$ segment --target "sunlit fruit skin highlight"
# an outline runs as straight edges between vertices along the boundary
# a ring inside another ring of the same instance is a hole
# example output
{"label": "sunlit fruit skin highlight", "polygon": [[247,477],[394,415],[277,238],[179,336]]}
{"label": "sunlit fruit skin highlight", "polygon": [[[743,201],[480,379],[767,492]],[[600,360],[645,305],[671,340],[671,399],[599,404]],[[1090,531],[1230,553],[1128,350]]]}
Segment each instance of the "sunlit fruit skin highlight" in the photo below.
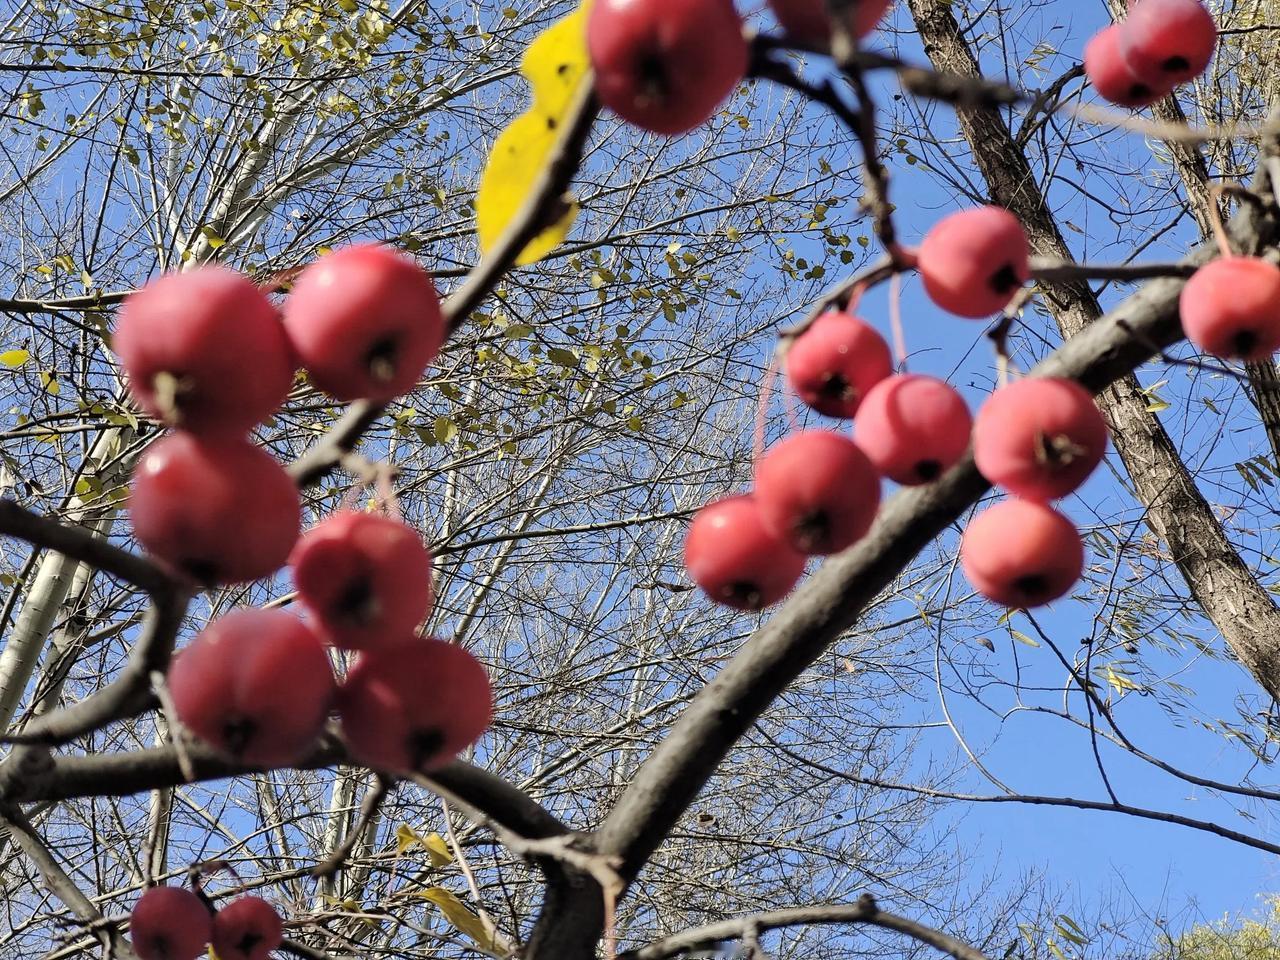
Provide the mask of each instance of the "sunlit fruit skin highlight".
{"label": "sunlit fruit skin highlight", "polygon": [[428,613],[432,600],[431,556],[417,531],[397,519],[365,512],[345,510],[326,518],[302,536],[289,559],[301,602],[315,617],[316,630],[329,642],[348,649],[366,649],[413,632]]}
{"label": "sunlit fruit skin highlight", "polygon": [[250,896],[241,896],[220,908],[214,918],[211,942],[219,960],[268,960],[269,956],[283,941],[283,925],[281,917],[272,905],[261,898]]}
{"label": "sunlit fruit skin highlight", "polygon": [[1231,256],[1215,260],[1199,268],[1186,283],[1180,295],[1180,310],[1182,327],[1189,340],[1203,352],[1220,358],[1253,361],[1264,360],[1280,349],[1280,268],[1257,257]]}
{"label": "sunlit fruit skin highlight", "polygon": [[862,538],[873,524],[880,500],[880,478],[871,462],[852,439],[830,431],[812,430],[799,432],[778,442],[757,463],[754,496],[763,523],[773,535],[787,542],[795,551],[808,555],[827,555],[844,550]]}
{"label": "sunlit fruit skin highlight", "polygon": [[1029,279],[1029,245],[1023,226],[1012,213],[998,206],[985,206],[955,213],[943,218],[926,235],[918,251],[918,267],[927,293],[936,305],[953,314],[972,319],[987,317],[1003,310],[1016,292]]}
{"label": "sunlit fruit skin highlight", "polygon": [[212,933],[212,918],[209,908],[194,892],[180,887],[159,886],[147,889],[134,906],[130,922],[130,937],[133,948],[140,960],[194,960],[204,954]]}
{"label": "sunlit fruit skin highlight", "polygon": [[1043,501],[1058,499],[1076,490],[1091,474],[1105,455],[1109,434],[1105,420],[1089,392],[1072,380],[1057,378],[1031,378],[1014,382],[996,390],[979,409],[973,429],[974,460],[985,479],[1020,498]]}
{"label": "sunlit fruit skin highlight", "polygon": [[1162,77],[1169,87],[1192,80],[1201,75],[1211,62],[1217,44],[1217,27],[1212,15],[1199,0],[1137,0],[1131,7],[1118,38],[1120,52],[1130,69],[1139,77]]}
{"label": "sunlit fruit skin highlight", "polygon": [[433,280],[411,257],[382,244],[357,244],[328,253],[303,270],[283,306],[284,327],[313,384],[338,400],[385,402],[412,391],[441,347],[446,330]]}
{"label": "sunlit fruit skin highlight", "polygon": [[[829,42],[831,34],[831,21],[827,11],[827,0],[768,0],[769,5],[782,28],[788,36],[808,43],[823,44]],[[891,5],[892,0],[853,0],[849,24],[853,35],[859,39],[865,38],[875,30]]]}
{"label": "sunlit fruit skin highlight", "polygon": [[205,265],[185,272],[162,275],[125,299],[112,336],[112,345],[125,371],[132,396],[148,415],[169,425],[204,434],[243,434],[272,415],[285,399],[292,383],[296,363],[276,310],[263,292],[246,277],[219,265]]}
{"label": "sunlit fruit skin highlight", "polygon": [[685,133],[709,120],[746,74],[749,53],[741,20],[730,0],[594,0],[587,21],[587,44],[599,100],[621,118],[643,129],[670,136]]}
{"label": "sunlit fruit skin highlight", "polygon": [[168,684],[178,718],[185,728],[222,754],[249,765],[271,768],[293,764],[305,758],[319,735],[333,703],[336,684],[326,647],[310,628],[296,616],[284,610],[239,608],[214,621],[175,657],[168,674]]}
{"label": "sunlit fruit skin highlight", "polygon": [[282,567],[300,533],[301,513],[298,489],[283,467],[268,453],[244,439],[198,437],[178,431],[151,444],[135,468],[127,507],[136,537],[149,554],[203,586],[244,582],[270,575]]}
{"label": "sunlit fruit skin highlight", "polygon": [[881,474],[899,484],[909,486],[931,483],[961,460],[968,448],[972,417],[962,396],[944,381],[924,375],[905,374],[889,378],[876,385],[867,396],[854,423],[854,439]]}
{"label": "sunlit fruit skin highlight", "polygon": [[714,601],[739,610],[756,612],[782,599],[793,587],[803,573],[806,558],[768,530],[762,517],[759,505],[751,495],[735,495],[706,505],[696,513],[686,535],[684,555],[686,569],[693,581]]}
{"label": "sunlit fruit skin highlight", "polygon": [[1113,24],[1096,33],[1086,46],[1084,54],[1085,72],[1098,95],[1110,103],[1130,108],[1141,108],[1156,102],[1172,90],[1173,84],[1158,71],[1140,75],[1131,68],[1120,52],[1119,39],[1123,27],[1119,24]]}
{"label": "sunlit fruit skin highlight", "polygon": [[853,417],[866,394],[879,382],[891,375],[893,366],[890,350],[883,337],[865,321],[851,314],[838,311],[828,311],[820,316],[790,343],[786,351],[785,364],[787,380],[801,400],[815,410],[827,416],[847,418]]}
{"label": "sunlit fruit skin highlight", "polygon": [[339,691],[338,704],[342,733],[354,759],[371,768],[403,774],[428,771],[447,764],[479,739],[492,722],[493,700],[488,674],[481,663],[461,647],[438,639],[411,637],[362,653]]}
{"label": "sunlit fruit skin highlight", "polygon": [[964,531],[960,551],[961,566],[967,579],[979,593],[994,602],[1013,608],[1029,608],[1045,605],[1067,594],[1080,579],[1084,562],[1084,547],[1079,533],[1071,521],[1047,505],[1032,501],[1012,499],[998,503],[975,516]]}

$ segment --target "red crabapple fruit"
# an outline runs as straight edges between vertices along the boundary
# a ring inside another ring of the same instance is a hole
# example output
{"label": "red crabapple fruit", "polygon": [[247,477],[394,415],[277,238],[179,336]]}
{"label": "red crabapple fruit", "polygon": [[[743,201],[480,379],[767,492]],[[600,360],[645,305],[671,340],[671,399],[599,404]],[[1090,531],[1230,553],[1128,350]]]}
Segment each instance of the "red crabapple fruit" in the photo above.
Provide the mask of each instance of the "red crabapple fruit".
{"label": "red crabapple fruit", "polygon": [[736,495],[709,504],[697,511],[687,533],[684,550],[685,566],[691,578],[713,600],[739,610],[757,611],[778,601],[790,591],[803,573],[806,558],[767,530],[759,504],[752,495]]}
{"label": "red crabapple fruit", "polygon": [[892,374],[892,359],[888,345],[874,328],[854,315],[837,311],[830,311],[821,315],[791,343],[786,352],[785,364],[788,381],[797,394],[808,406],[825,415],[852,418],[869,389]]}
{"label": "red crabapple fruit", "polygon": [[1172,90],[1172,84],[1161,73],[1138,74],[1130,67],[1121,54],[1119,40],[1123,27],[1119,24],[1112,24],[1097,33],[1086,46],[1084,56],[1085,72],[1097,93],[1110,103],[1131,108],[1140,108],[1152,104]]}
{"label": "red crabapple fruit", "polygon": [[133,908],[130,923],[130,934],[133,950],[141,960],[193,960],[203,954],[211,939],[212,919],[210,909],[194,892],[179,887],[157,886],[146,890]]}
{"label": "red crabapple fruit", "polygon": [[443,766],[480,738],[492,721],[492,694],[486,670],[476,658],[457,645],[437,639],[412,636],[361,654],[339,692],[338,707],[343,735],[354,758],[369,767],[400,773],[424,772]]}
{"label": "red crabapple fruit", "polygon": [[212,945],[219,960],[268,960],[269,954],[283,942],[283,923],[276,909],[265,900],[252,896],[241,896],[221,908],[213,918]]}
{"label": "red crabapple fruit", "polygon": [[365,399],[384,403],[411,390],[440,349],[444,335],[444,321],[432,278],[409,256],[382,244],[358,244],[328,253],[303,270],[284,304],[284,327],[313,384],[339,400]]}
{"label": "red crabapple fruit", "polygon": [[242,434],[270,416],[283,402],[291,386],[295,366],[292,351],[275,307],[253,282],[230,269],[213,264],[159,277],[125,299],[111,341],[127,376],[130,390],[139,405],[151,416],[167,424],[200,433]]}
{"label": "red crabapple fruit", "polygon": [[331,643],[349,649],[365,649],[413,632],[426,616],[432,601],[431,556],[417,531],[396,519],[364,512],[345,510],[328,517],[302,536],[289,558],[301,602],[317,617],[316,630]]}
{"label": "red crabapple fruit", "polygon": [[795,551],[809,555],[824,555],[841,552],[864,536],[874,520],[880,499],[880,478],[871,462],[851,439],[823,429],[798,432],[776,444],[757,462],[754,498],[761,520],[771,533],[790,544]]}
{"label": "red crabapple fruit", "polygon": [[951,214],[939,221],[926,235],[918,252],[918,266],[928,295],[940,308],[959,316],[976,319],[1002,311],[1015,293],[1029,278],[1029,244],[1022,226],[1013,214],[1001,207],[985,206]]}
{"label": "red crabapple fruit", "polygon": [[1014,495],[1028,500],[1047,501],[1063,497],[1078,488],[1101,462],[1108,442],[1108,427],[1091,394],[1074,381],[1060,378],[1033,378],[1017,381],[995,391],[979,409],[973,428],[974,458],[979,471],[987,480]]}
{"label": "red crabapple fruit", "polygon": [[624,120],[649,131],[667,135],[683,134],[707,121],[744,77],[748,63],[748,48],[743,35],[743,23],[729,0],[595,0],[587,20],[587,45],[600,101]]}
{"label": "red crabapple fruit", "polygon": [[1120,52],[1135,75],[1142,77],[1162,77],[1167,87],[1195,79],[1207,68],[1213,56],[1217,41],[1217,29],[1213,16],[1199,0],[1137,0],[1131,7],[1118,38]]}
{"label": "red crabapple fruit", "polygon": [[867,396],[854,424],[854,439],[881,474],[906,487],[930,483],[960,461],[969,445],[971,418],[967,405],[959,393],[943,381],[925,375],[898,375],[878,383]]}
{"label": "red crabapple fruit", "polygon": [[305,623],[291,613],[276,609],[239,608],[210,623],[172,662],[166,679],[180,723],[219,752],[252,766],[279,767],[302,760],[321,732],[334,698],[335,682],[325,645]]}
{"label": "red crabapple fruit", "polygon": [[961,541],[960,560],[965,576],[978,592],[992,601],[1013,608],[1030,608],[1050,603],[1069,592],[1081,576],[1084,560],[1084,547],[1079,532],[1066,517],[1043,503],[1015,499],[998,503],[975,516],[967,526]]}
{"label": "red crabapple fruit", "polygon": [[1180,310],[1183,329],[1190,341],[1204,352],[1224,359],[1263,360],[1280,349],[1280,269],[1259,257],[1231,256],[1215,260],[1199,268],[1187,282],[1180,296]]}
{"label": "red crabapple fruit", "polygon": [[[827,0],[767,0],[776,18],[788,36],[809,43],[825,43],[829,41],[831,32],[831,22],[827,9]],[[849,13],[849,23],[852,34],[860,40],[873,32],[886,13],[893,0],[853,0]]]}
{"label": "red crabapple fruit", "polygon": [[201,438],[179,431],[156,441],[141,457],[134,471],[128,508],[136,538],[148,552],[201,585],[240,583],[270,575],[283,566],[299,534],[301,518],[298,489],[283,467],[267,452],[242,438]]}

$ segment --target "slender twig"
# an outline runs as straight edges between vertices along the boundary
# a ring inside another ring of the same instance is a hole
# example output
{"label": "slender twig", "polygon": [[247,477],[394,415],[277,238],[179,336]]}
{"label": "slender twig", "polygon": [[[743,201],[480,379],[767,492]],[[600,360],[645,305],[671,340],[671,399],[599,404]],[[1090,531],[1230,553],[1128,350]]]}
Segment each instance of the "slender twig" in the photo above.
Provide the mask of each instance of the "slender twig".
{"label": "slender twig", "polygon": [[357,820],[338,847],[323,861],[315,866],[312,871],[313,876],[320,879],[326,879],[334,876],[343,868],[371,822],[377,815],[393,784],[393,780],[383,775],[379,774],[363,799]]}
{"label": "slender twig", "polygon": [[816,905],[764,912],[741,918],[722,921],[682,932],[645,946],[619,955],[618,960],[663,960],[728,941],[742,939],[748,945],[763,931],[798,926],[845,924],[863,924],[896,931],[935,948],[959,960],[988,960],[981,951],[940,931],[910,919],[880,910],[872,896],[866,894],[853,904]]}

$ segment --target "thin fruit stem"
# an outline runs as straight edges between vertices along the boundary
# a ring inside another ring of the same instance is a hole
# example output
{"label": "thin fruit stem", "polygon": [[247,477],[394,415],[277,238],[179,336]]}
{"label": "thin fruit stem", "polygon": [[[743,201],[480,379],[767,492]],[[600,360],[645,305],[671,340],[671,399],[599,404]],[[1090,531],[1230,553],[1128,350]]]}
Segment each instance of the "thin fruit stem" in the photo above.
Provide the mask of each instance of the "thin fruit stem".
{"label": "thin fruit stem", "polygon": [[891,278],[889,296],[890,319],[895,353],[896,368],[899,373],[907,373],[907,351],[901,313],[901,272],[895,272]]}
{"label": "thin fruit stem", "polygon": [[764,453],[765,445],[765,426],[768,407],[771,397],[774,380],[778,372],[778,357],[776,352],[771,358],[762,380],[756,415],[753,444],[753,465],[759,462]]}

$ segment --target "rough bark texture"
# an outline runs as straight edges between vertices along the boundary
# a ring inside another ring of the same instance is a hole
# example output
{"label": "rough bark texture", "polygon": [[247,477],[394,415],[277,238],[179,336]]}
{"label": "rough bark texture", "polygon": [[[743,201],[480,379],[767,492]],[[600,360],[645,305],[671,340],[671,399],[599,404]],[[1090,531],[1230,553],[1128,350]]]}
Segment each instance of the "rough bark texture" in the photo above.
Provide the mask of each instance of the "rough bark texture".
{"label": "rough bark texture", "polygon": [[[1136,376],[1127,375],[1102,392],[1098,401],[1112,429],[1113,440],[1140,500],[1146,507],[1149,526],[1163,540],[1194,598],[1242,663],[1273,698],[1280,698],[1280,610],[1240,557],[1186,467],[1156,414],[1150,413]],[[993,109],[960,107],[956,114],[993,200],[1009,208],[1023,221],[1035,254],[1073,259],[1023,150],[1019,148],[1001,114]],[[938,70],[976,77],[981,71],[946,0],[907,0],[930,61]],[[1074,335],[1101,316],[1100,304],[1086,282],[1043,283],[1045,302],[1066,338]],[[1256,237],[1268,244],[1274,237]]]}

